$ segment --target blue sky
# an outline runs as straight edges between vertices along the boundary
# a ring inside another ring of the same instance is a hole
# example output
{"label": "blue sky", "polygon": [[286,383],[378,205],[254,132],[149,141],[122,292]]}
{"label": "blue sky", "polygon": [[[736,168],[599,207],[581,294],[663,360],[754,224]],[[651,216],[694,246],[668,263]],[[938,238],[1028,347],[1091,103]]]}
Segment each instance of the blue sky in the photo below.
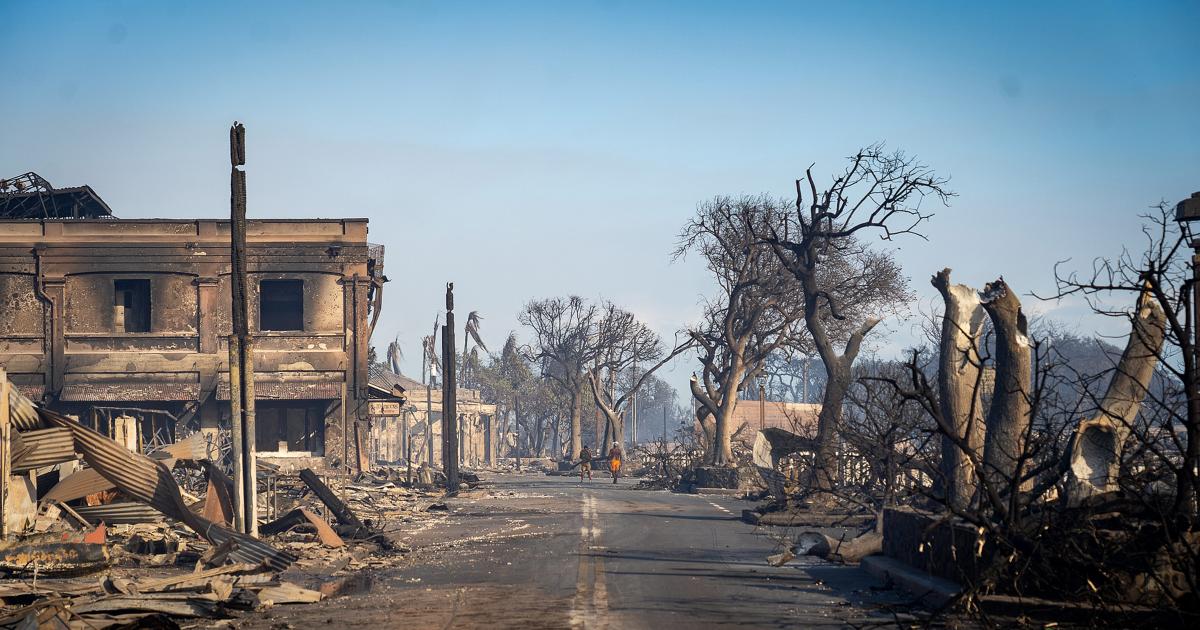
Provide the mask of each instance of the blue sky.
{"label": "blue sky", "polygon": [[[699,298],[712,290],[699,264],[668,260],[676,232],[698,202],[717,194],[790,193],[792,180],[809,164],[829,175],[859,146],[881,141],[916,154],[951,179],[958,196],[928,227],[929,242],[903,241],[898,253],[926,308],[933,297],[928,275],[949,265],[957,280],[979,286],[1001,274],[1020,292],[1050,290],[1054,262],[1070,257],[1081,265],[1136,243],[1137,213],[1161,199],[1173,202],[1200,188],[1200,8],[1198,3],[831,3],[600,2],[542,3],[167,3],[133,2],[23,3],[0,0],[0,59],[6,76],[0,106],[0,176],[35,170],[57,185],[91,184],[122,217],[227,217],[227,127],[235,118],[247,124],[251,216],[370,217],[372,241],[386,244],[389,285],[376,345],[400,335],[416,371],[417,339],[432,324],[445,280],[456,281],[459,309],[482,311],[485,338],[498,347],[529,298],[573,293],[608,298],[642,315],[667,337],[697,315]],[[1079,304],[1035,304],[1027,306],[1087,333],[1111,325],[1088,318]],[[912,342],[913,321],[894,320],[875,346],[886,355]],[[668,376],[679,387],[692,367],[681,363]],[[449,258],[440,247],[455,237],[460,244]]]}

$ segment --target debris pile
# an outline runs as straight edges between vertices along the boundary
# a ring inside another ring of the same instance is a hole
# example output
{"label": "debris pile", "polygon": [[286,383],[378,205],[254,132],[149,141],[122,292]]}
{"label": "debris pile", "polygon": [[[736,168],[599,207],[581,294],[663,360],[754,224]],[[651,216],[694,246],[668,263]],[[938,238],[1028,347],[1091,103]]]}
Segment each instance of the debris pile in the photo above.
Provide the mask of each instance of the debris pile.
{"label": "debris pile", "polygon": [[[8,579],[0,580],[0,627],[97,628],[136,622],[144,627],[175,627],[174,618],[218,618],[281,604],[315,602],[336,593],[320,586],[341,574],[393,563],[407,552],[388,535],[413,522],[444,517],[433,507],[442,495],[430,470],[422,470],[423,487],[406,488],[391,469],[350,479],[322,476],[308,468],[293,477],[259,466],[260,511],[260,539],[232,530],[232,482],[219,465],[209,460],[206,442],[199,433],[146,456],[70,419],[34,405],[0,378],[0,438],[0,476],[4,481],[0,570]],[[182,489],[178,479],[188,479],[184,485],[202,497]],[[202,483],[190,476],[202,470]]]}

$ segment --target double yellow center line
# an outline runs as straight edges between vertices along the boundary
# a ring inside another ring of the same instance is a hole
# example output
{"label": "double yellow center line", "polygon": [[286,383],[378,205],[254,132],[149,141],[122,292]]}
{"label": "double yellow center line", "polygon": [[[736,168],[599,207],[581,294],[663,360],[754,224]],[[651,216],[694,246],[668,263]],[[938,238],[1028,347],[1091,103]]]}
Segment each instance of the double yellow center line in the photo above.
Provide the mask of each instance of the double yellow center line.
{"label": "double yellow center line", "polygon": [[603,628],[608,626],[607,614],[608,608],[604,556],[595,552],[604,550],[600,543],[601,530],[596,509],[596,498],[590,493],[585,493],[582,498],[582,521],[580,542],[578,552],[579,560],[576,587],[571,618],[571,627],[582,628]]}

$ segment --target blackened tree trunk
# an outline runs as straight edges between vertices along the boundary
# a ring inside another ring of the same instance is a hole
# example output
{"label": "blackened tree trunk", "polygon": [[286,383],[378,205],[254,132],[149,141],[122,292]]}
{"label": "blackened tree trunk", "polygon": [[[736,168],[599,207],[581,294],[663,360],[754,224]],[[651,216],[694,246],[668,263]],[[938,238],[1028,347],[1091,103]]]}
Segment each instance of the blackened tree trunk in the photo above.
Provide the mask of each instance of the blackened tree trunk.
{"label": "blackened tree trunk", "polygon": [[996,492],[1009,497],[1010,503],[1015,502],[1021,482],[1025,440],[1030,425],[1032,352],[1027,323],[1018,298],[1002,278],[985,286],[981,299],[984,308],[991,320],[996,334],[996,368],[994,389],[986,420],[983,476]]}
{"label": "blackened tree trunk", "polygon": [[[932,195],[945,204],[953,193],[944,188],[947,182],[925,165],[899,151],[887,152],[881,144],[862,149],[849,159],[849,166],[820,191],[810,167],[796,183],[795,219],[763,235],[785,268],[798,280],[803,291],[803,319],[829,376],[818,424],[818,447],[811,477],[811,489],[829,499],[837,466],[837,434],[845,395],[851,384],[853,364],[864,338],[886,314],[910,300],[906,279],[892,252],[875,250],[860,240],[872,232],[888,242],[902,235],[919,235],[919,226],[933,215],[922,209],[922,201]],[[839,354],[835,348],[844,342],[844,350]],[[805,201],[805,187],[810,195]]]}
{"label": "blackened tree trunk", "polygon": [[582,399],[580,388],[576,387],[571,389],[570,400],[570,414],[571,432],[570,459],[575,462],[579,459],[582,448],[582,426],[581,409]]}
{"label": "blackened tree trunk", "polygon": [[975,472],[971,457],[959,446],[965,442],[974,455],[975,462],[983,452],[984,430],[981,394],[981,360],[978,347],[984,316],[978,293],[966,285],[949,283],[951,270],[947,268],[935,275],[930,282],[941,294],[944,301],[939,357],[938,387],[940,408],[947,429],[953,432],[957,440],[948,435],[942,436],[939,488],[939,494],[953,511],[966,509],[972,500],[975,490]]}
{"label": "blackened tree trunk", "polygon": [[1166,322],[1162,308],[1144,293],[1139,299],[1127,345],[1117,365],[1097,415],[1081,421],[1073,438],[1071,449],[1069,500],[1074,503],[1093,495],[1116,490],[1122,450],[1149,386],[1163,346]]}
{"label": "blackened tree trunk", "polygon": [[838,465],[838,447],[837,432],[841,422],[842,409],[845,398],[852,384],[852,368],[865,336],[881,321],[875,317],[868,318],[850,335],[842,353],[837,353],[818,305],[820,300],[826,299],[818,286],[815,268],[811,272],[797,275],[805,289],[805,322],[815,346],[827,372],[827,382],[822,401],[822,408],[818,417],[817,448],[811,473],[810,487],[820,493],[828,493],[835,488]]}

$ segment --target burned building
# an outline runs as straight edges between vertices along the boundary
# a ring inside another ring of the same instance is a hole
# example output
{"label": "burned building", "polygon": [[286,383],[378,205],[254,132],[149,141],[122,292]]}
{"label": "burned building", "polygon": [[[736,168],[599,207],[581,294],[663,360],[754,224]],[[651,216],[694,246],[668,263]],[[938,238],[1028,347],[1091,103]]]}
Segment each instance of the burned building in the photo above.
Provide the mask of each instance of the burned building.
{"label": "burned building", "polygon": [[[443,430],[442,387],[426,385],[402,375],[395,374],[381,366],[373,366],[370,371],[370,382],[373,401],[371,409],[370,447],[373,461],[390,464],[411,459],[414,464],[426,464],[440,468]],[[454,428],[459,434],[459,462],[470,467],[494,465],[498,456],[500,435],[495,421],[497,405],[484,402],[481,390],[460,387],[456,389],[458,420]]]}
{"label": "burned building", "polygon": [[[45,217],[34,213],[27,218],[0,218],[0,367],[26,396],[110,435],[129,431],[140,446],[171,442],[198,431],[208,435],[214,451],[229,441],[228,337],[231,333],[230,228],[229,221]],[[251,220],[248,227],[249,306],[254,350],[257,449],[261,459],[292,469],[313,466],[351,471],[367,465],[367,354],[372,320],[377,317],[382,291],[382,247],[367,245],[367,219]],[[41,209],[24,192],[8,191],[27,208]]]}

